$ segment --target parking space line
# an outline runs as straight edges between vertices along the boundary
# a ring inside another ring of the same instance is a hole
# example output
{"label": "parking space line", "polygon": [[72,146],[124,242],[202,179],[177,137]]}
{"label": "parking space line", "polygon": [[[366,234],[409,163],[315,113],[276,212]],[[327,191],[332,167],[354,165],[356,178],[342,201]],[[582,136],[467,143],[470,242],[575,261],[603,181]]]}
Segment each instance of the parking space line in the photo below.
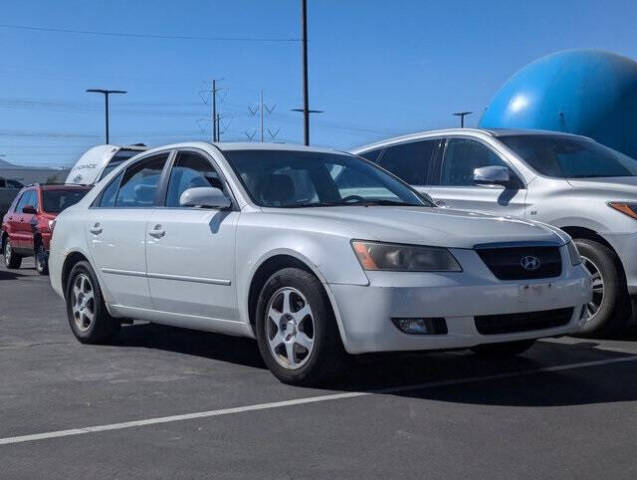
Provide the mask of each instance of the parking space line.
{"label": "parking space line", "polygon": [[575,369],[600,366],[617,363],[637,361],[637,356],[631,356],[601,360],[575,363],[514,372],[507,372],[496,374],[407,385],[367,391],[337,393],[296,399],[205,411],[146,419],[103,425],[85,427],[4,438],[0,438],[0,445],[6,445],[93,433],[139,427],[197,419],[228,415],[256,411],[347,399],[373,395],[398,393],[465,384],[526,376],[549,372],[557,372]]}

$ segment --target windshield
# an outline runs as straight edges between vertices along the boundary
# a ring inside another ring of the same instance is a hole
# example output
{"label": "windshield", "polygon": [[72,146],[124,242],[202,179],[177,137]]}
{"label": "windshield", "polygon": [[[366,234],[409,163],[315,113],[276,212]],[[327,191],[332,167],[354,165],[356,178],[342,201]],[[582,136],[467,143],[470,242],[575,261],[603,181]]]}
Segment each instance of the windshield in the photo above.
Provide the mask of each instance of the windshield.
{"label": "windshield", "polygon": [[637,175],[637,160],[595,142],[587,138],[558,135],[518,135],[498,137],[501,141],[509,147],[539,173],[551,177],[566,178],[609,177],[632,176]]}
{"label": "windshield", "polygon": [[434,206],[408,186],[374,165],[358,157],[342,154],[322,153],[299,151],[235,150],[223,152],[227,159],[255,203],[265,207],[283,207],[287,208],[350,205],[397,205]]}
{"label": "windshield", "polygon": [[76,189],[70,190],[42,190],[43,206],[43,211],[50,213],[59,213],[70,206],[73,205],[83,198],[88,191],[83,189]]}

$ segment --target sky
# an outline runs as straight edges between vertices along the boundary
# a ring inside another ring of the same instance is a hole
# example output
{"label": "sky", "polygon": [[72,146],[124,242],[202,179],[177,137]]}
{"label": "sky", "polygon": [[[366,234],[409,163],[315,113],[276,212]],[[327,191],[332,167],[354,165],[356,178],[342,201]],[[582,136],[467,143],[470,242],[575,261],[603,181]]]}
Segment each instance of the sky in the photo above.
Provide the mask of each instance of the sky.
{"label": "sky", "polygon": [[[0,22],[0,158],[13,163],[36,166],[69,166],[89,147],[104,142],[103,96],[84,92],[88,88],[124,89],[129,94],[111,97],[111,144],[143,143],[153,146],[189,140],[210,140],[210,79],[217,78],[223,141],[260,140],[259,115],[252,115],[263,90],[265,109],[265,141],[303,142],[302,115],[290,110],[302,106],[300,0],[125,0],[35,0],[19,2],[2,1]],[[515,72],[533,60],[556,51],[574,48],[599,48],[637,59],[637,2],[618,0],[543,1],[308,0],[308,41],[310,108],[325,111],[311,116],[311,144],[346,149],[396,135],[459,124],[452,112],[463,110],[475,111],[465,122],[473,127],[499,87]]]}

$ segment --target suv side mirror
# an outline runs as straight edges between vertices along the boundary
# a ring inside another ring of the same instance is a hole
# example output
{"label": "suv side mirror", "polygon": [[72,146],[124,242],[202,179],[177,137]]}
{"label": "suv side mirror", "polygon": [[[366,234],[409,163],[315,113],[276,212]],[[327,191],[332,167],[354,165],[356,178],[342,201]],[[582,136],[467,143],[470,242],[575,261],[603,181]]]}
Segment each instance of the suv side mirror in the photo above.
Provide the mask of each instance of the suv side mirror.
{"label": "suv side mirror", "polygon": [[505,166],[485,166],[474,169],[473,178],[475,184],[482,185],[496,185],[509,186],[511,182],[511,178],[509,168]]}
{"label": "suv side mirror", "polygon": [[27,205],[23,207],[22,212],[22,213],[27,214],[36,214],[37,212],[34,206],[32,205]]}
{"label": "suv side mirror", "polygon": [[213,208],[223,210],[231,207],[231,201],[220,189],[213,187],[196,187],[194,188],[189,188],[182,193],[179,200],[180,206],[185,207],[192,207]]}

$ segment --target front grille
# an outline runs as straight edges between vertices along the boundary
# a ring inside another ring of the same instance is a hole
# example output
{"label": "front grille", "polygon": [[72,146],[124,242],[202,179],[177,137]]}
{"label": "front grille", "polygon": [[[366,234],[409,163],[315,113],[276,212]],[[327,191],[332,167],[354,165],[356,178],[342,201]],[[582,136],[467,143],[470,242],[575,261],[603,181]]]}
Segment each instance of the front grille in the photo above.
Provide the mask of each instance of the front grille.
{"label": "front grille", "polygon": [[509,314],[475,316],[475,324],[478,332],[483,335],[488,335],[510,333],[547,329],[567,325],[572,317],[574,309],[573,307],[558,309],[523,313]]}
{"label": "front grille", "polygon": [[[498,279],[505,280],[531,279],[557,277],[562,273],[562,263],[561,259],[560,248],[556,246],[522,246],[520,247],[486,248],[478,248],[476,251],[491,271]],[[539,266],[535,269],[527,269],[523,267],[523,262],[525,258],[534,258],[539,260]]]}

